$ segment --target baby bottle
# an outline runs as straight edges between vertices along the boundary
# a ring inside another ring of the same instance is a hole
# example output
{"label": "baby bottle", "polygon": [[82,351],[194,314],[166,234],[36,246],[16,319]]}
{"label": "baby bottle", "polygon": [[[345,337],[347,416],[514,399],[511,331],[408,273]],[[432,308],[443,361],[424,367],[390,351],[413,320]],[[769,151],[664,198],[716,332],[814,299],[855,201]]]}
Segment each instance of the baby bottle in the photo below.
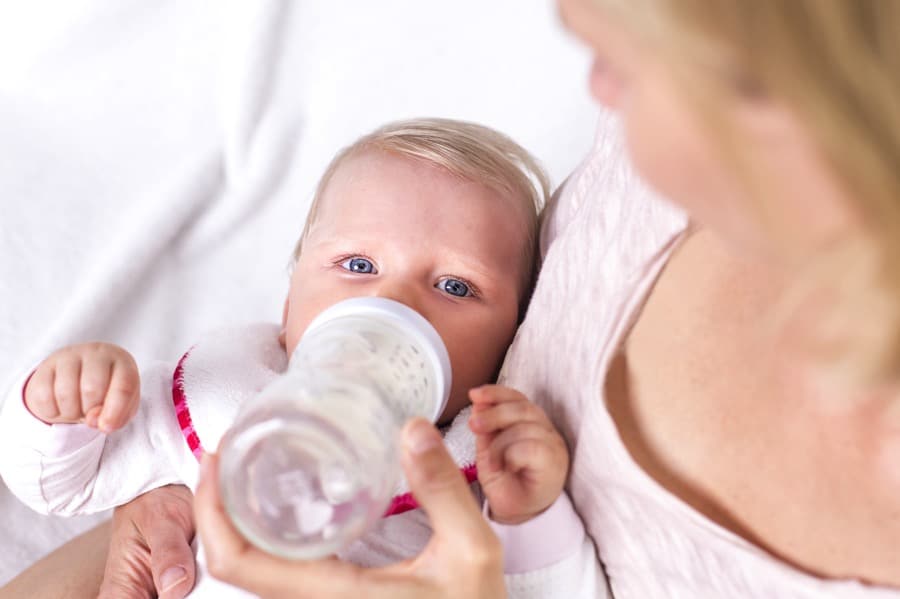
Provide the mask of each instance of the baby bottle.
{"label": "baby bottle", "polygon": [[250,542],[271,553],[292,559],[312,559],[331,555],[363,534],[385,512],[400,475],[398,444],[399,431],[407,419],[418,416],[436,421],[447,401],[451,382],[449,355],[438,334],[424,317],[401,303],[389,299],[365,297],[345,300],[320,313],[310,324],[290,358],[288,369],[242,408],[232,429],[226,434],[221,448],[220,477],[223,503],[235,525]]}

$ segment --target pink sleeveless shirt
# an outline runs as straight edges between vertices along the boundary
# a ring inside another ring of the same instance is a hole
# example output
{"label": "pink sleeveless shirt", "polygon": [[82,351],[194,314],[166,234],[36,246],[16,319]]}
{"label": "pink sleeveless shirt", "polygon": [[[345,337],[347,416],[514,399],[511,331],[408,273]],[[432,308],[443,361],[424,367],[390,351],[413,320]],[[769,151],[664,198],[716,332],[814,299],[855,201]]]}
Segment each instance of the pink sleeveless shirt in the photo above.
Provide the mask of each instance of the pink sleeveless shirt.
{"label": "pink sleeveless shirt", "polygon": [[616,599],[737,597],[750,598],[900,598],[900,590],[872,588],[856,581],[821,580],[797,570],[707,519],[654,481],[631,459],[605,406],[602,395],[607,369],[657,276],[686,227],[686,216],[657,198],[637,181],[626,162],[616,122],[602,122],[594,151],[573,174],[546,216],[542,233],[543,266],[529,312],[511,348],[500,381],[518,389],[543,406],[569,442],[572,452],[572,469],[567,488],[604,565]]}

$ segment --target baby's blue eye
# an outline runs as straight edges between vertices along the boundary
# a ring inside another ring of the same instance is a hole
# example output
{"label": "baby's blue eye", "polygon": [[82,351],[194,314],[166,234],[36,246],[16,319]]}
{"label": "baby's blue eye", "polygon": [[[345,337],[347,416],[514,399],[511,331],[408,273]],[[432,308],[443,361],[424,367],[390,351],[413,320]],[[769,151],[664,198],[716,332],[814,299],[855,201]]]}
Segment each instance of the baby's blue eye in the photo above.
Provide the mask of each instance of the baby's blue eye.
{"label": "baby's blue eye", "polygon": [[372,274],[376,272],[374,265],[370,260],[363,258],[355,257],[357,258],[351,258],[341,263],[342,267],[350,272],[362,274]]}
{"label": "baby's blue eye", "polygon": [[472,294],[468,285],[460,280],[449,278],[441,280],[436,284],[437,288],[451,295],[458,297],[466,297]]}

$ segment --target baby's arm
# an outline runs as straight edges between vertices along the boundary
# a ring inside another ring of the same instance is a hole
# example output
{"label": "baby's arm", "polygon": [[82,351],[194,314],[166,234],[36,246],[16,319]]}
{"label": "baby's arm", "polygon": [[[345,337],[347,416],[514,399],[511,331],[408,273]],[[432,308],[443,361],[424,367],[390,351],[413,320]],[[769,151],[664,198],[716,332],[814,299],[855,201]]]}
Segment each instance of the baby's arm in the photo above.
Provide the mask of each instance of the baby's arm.
{"label": "baby's arm", "polygon": [[569,455],[565,442],[541,408],[514,389],[494,384],[471,390],[470,397],[473,403],[470,427],[475,434],[479,480],[486,498],[486,513],[493,528],[503,543],[507,590],[511,598],[537,599],[547,597],[599,598],[611,596],[593,545],[563,488],[568,473]]}
{"label": "baby's arm", "polygon": [[86,344],[60,350],[41,363],[23,383],[14,388],[5,400],[0,417],[0,473],[13,493],[36,511],[61,515],[72,515],[101,511],[128,501],[146,490],[181,480],[173,465],[167,445],[180,435],[167,395],[171,385],[171,370],[157,369],[147,373],[144,382],[144,401],[140,401],[140,377],[132,357],[120,348],[105,344]]}

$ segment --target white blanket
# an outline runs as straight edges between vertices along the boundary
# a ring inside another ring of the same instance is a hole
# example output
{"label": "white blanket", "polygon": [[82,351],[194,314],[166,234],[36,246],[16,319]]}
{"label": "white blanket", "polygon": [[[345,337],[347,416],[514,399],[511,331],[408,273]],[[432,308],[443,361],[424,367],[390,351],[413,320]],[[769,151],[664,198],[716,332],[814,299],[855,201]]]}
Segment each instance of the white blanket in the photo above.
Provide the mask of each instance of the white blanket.
{"label": "white blanket", "polygon": [[[385,121],[412,116],[443,116],[477,120],[507,132],[539,156],[558,184],[590,146],[595,115],[586,91],[587,55],[560,30],[552,0],[457,0],[453,2],[314,0],[31,0],[0,3],[0,386],[4,392],[16,376],[54,348],[77,341],[106,340],[126,346],[143,363],[152,358],[172,360],[205,330],[236,323],[278,319],[287,284],[286,261],[299,234],[316,180],[337,149]],[[97,520],[44,518],[27,511],[0,484],[0,585],[34,560]]]}

